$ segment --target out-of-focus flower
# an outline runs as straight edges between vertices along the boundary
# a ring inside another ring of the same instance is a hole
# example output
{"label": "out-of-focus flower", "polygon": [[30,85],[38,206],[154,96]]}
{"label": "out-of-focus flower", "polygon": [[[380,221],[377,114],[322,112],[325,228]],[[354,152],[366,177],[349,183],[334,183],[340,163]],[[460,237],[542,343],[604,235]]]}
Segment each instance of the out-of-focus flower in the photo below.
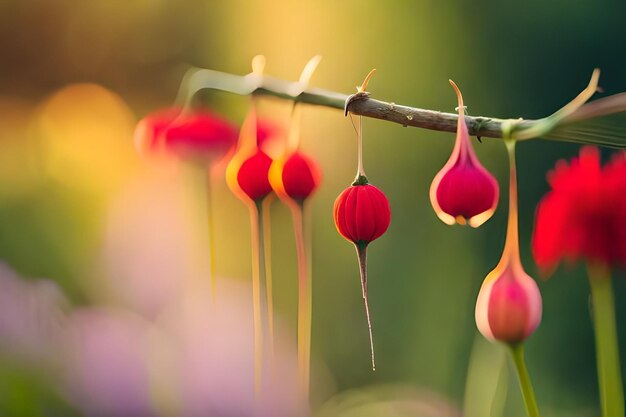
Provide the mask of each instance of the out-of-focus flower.
{"label": "out-of-focus flower", "polygon": [[63,350],[59,353],[62,358],[65,390],[69,400],[88,415],[149,417],[157,415],[151,404],[150,390],[149,349],[147,336],[149,325],[140,317],[121,310],[102,308],[77,309],[71,316],[66,329],[68,337],[64,341]]}
{"label": "out-of-focus flower", "polygon": [[445,223],[451,225],[456,223],[463,224],[468,224],[473,227],[478,227],[492,216],[498,203],[499,189],[497,181],[480,163],[471,144],[467,126],[465,122],[463,101],[461,93],[455,84],[450,81],[458,96],[458,122],[455,146],[448,161],[435,177],[430,187],[430,199],[437,216]]}
{"label": "out-of-focus flower", "polygon": [[284,158],[276,159],[270,169],[269,177],[272,187],[277,194],[287,197],[294,201],[301,202],[310,197],[317,188],[321,180],[321,171],[315,161],[310,157],[298,151]]}
{"label": "out-of-focus flower", "polygon": [[203,163],[214,161],[224,156],[236,143],[238,132],[236,127],[219,116],[207,110],[197,110],[185,115],[175,108],[158,111],[142,119],[137,126],[135,133],[135,144],[141,155],[157,154],[161,152],[188,160],[199,161]]}
{"label": "out-of-focus flower", "polygon": [[133,115],[127,103],[117,94],[97,84],[81,83],[69,85],[58,90],[40,105],[36,118],[36,125],[42,148],[38,152],[45,174],[64,184],[105,195],[118,189],[134,171],[136,166],[136,157],[127,139],[132,135],[134,124]]}
{"label": "out-of-focus flower", "polygon": [[266,153],[258,148],[255,153],[242,162],[237,173],[237,182],[242,192],[249,198],[254,201],[259,201],[266,197],[272,190],[268,177],[268,172],[272,164],[272,160]]}
{"label": "out-of-focus flower", "polygon": [[535,225],[532,241],[533,255],[539,267],[548,271],[554,268],[562,258],[572,262],[583,258],[591,262],[598,262],[613,266],[626,264],[626,153],[622,151],[615,154],[610,162],[602,168],[598,149],[594,147],[583,147],[580,152],[580,156],[571,160],[569,164],[564,161],[559,161],[554,170],[547,175],[551,189],[541,201],[537,209]]}

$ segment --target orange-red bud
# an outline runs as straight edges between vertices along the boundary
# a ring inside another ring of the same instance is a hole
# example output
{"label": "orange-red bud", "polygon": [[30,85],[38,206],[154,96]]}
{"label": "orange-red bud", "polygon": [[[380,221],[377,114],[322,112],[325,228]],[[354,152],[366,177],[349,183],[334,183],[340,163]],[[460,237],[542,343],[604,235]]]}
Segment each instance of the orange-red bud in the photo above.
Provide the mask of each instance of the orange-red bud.
{"label": "orange-red bud", "polygon": [[302,201],[309,197],[317,188],[321,180],[321,172],[319,168],[312,158],[300,152],[295,152],[283,160],[276,160],[270,170],[270,182],[274,190],[280,195],[285,195],[295,201]]}
{"label": "orange-red bud", "polygon": [[272,159],[262,151],[258,149],[255,153],[241,164],[237,173],[237,181],[242,191],[252,200],[257,201],[262,199],[268,195],[272,190],[271,186],[268,179],[268,172],[272,163]]}

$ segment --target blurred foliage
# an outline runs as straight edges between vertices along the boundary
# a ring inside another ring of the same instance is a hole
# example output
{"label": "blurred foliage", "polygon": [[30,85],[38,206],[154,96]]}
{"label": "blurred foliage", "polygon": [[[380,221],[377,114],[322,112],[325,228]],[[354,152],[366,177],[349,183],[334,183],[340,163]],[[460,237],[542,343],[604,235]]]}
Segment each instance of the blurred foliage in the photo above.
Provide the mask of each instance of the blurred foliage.
{"label": "blurred foliage", "polygon": [[[0,258],[28,277],[48,277],[58,282],[74,303],[85,304],[98,299],[89,280],[97,275],[108,204],[142,163],[134,154],[131,137],[134,122],[151,110],[171,104],[187,64],[243,74],[249,72],[249,59],[258,52],[267,55],[267,73],[294,80],[307,59],[317,53],[324,56],[313,85],[348,93],[373,66],[379,69],[369,88],[375,98],[451,112],[456,100],[446,80],[452,77],[462,89],[470,114],[533,118],[552,113],[583,88],[593,67],[602,68],[601,85],[607,95],[626,90],[625,56],[620,52],[626,3],[592,0],[514,3],[491,0],[442,2],[433,0],[265,1],[140,0],[129,2],[99,0],[84,2],[73,0],[39,1],[1,0],[0,11]],[[340,112],[311,106],[304,110],[303,147],[317,158],[324,171],[324,184],[313,200],[314,248],[313,378],[334,383],[314,385],[314,400],[321,404],[337,392],[381,384],[400,383],[426,388],[462,409],[469,360],[475,340],[474,301],[483,278],[498,261],[504,240],[506,216],[506,162],[504,148],[497,139],[475,143],[480,160],[498,177],[503,193],[496,216],[478,230],[445,226],[435,217],[428,199],[428,186],[452,149],[453,134],[407,129],[379,121],[365,120],[365,163],[371,181],[386,192],[393,210],[389,233],[370,247],[370,299],[379,367],[374,374],[369,370],[367,333],[353,248],[336,234],[331,215],[333,199],[352,180],[356,162],[353,129]],[[544,416],[593,416],[598,408],[592,328],[588,308],[588,288],[582,267],[562,268],[550,280],[539,283],[544,299],[544,320],[527,347],[528,364]],[[538,140],[518,145],[522,260],[530,274],[539,279],[529,247],[535,207],[547,188],[545,175],[558,159],[575,155],[579,146]],[[221,276],[249,280],[249,234],[245,208],[229,194],[222,181],[216,188],[217,267]],[[272,213],[277,311],[292,327],[295,322],[296,269],[290,218],[286,208],[276,204]],[[20,396],[37,394],[43,404],[53,402],[24,372],[2,371],[2,415],[39,415]],[[221,113],[240,123],[249,102],[245,98],[206,92],[201,97]],[[508,400],[503,416],[524,416],[514,374],[509,371]],[[626,323],[626,286],[622,271],[616,282],[618,323]],[[287,118],[291,104],[272,101],[263,104],[265,113]],[[626,358],[626,333],[620,332],[622,351]]]}

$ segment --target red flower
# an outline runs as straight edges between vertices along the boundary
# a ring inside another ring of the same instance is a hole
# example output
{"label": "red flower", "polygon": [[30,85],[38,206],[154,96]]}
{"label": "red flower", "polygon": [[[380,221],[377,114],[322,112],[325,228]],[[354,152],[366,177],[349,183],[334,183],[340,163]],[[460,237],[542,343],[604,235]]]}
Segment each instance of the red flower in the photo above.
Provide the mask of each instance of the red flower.
{"label": "red flower", "polygon": [[343,191],[337,198],[334,204],[334,217],[336,228],[341,235],[348,240],[354,243],[367,244],[383,235],[387,229],[390,223],[390,208],[387,198],[381,190],[370,184],[353,185]]}
{"label": "red flower", "polygon": [[140,121],[135,132],[135,142],[140,154],[149,155],[164,151],[168,154],[185,159],[199,160],[205,162],[224,156],[233,146],[236,142],[238,134],[237,128],[229,122],[206,110],[196,111],[187,115],[181,116],[181,109],[171,108],[152,113]]}
{"label": "red flower", "polygon": [[555,267],[562,258],[572,262],[582,258],[592,262],[600,262],[611,265],[626,265],[626,174],[626,152],[618,152],[609,163],[602,168],[598,149],[594,147],[583,147],[578,158],[573,158],[569,165],[564,161],[559,161],[554,170],[548,174],[548,181],[552,189],[541,201],[537,209],[535,225],[532,241],[533,254],[539,267],[548,270]]}
{"label": "red flower", "polygon": [[239,168],[237,175],[237,181],[241,189],[251,200],[256,201],[261,200],[269,194],[272,190],[271,186],[268,179],[268,172],[272,163],[272,159],[262,151],[257,149],[256,153],[244,161]]}
{"label": "red flower", "polygon": [[269,176],[270,182],[275,192],[280,196],[286,196],[295,201],[301,202],[308,198],[317,188],[321,179],[321,171],[313,159],[303,153],[296,151],[285,159],[276,159],[270,170]]}
{"label": "red flower", "polygon": [[176,123],[165,131],[165,146],[166,150],[183,158],[207,160],[224,156],[236,143],[238,136],[238,129],[229,122],[210,112],[204,110],[184,117],[181,121]]}
{"label": "red flower", "polygon": [[445,223],[451,225],[456,222],[463,225],[467,223],[474,228],[479,226],[490,218],[495,210],[498,202],[499,192],[498,184],[494,177],[481,165],[473,149],[464,116],[463,100],[460,92],[456,85],[450,80],[457,94],[458,102],[458,122],[456,140],[453,151],[448,161],[435,177],[430,187],[430,199],[437,216]]}

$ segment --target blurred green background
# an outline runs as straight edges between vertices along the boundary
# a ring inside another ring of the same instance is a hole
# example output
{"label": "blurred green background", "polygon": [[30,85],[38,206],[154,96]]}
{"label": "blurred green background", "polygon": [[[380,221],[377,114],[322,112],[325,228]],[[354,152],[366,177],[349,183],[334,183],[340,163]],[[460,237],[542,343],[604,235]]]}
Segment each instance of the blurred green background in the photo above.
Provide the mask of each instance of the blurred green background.
{"label": "blurred green background", "polygon": [[[461,87],[470,115],[534,118],[549,114],[569,101],[585,86],[593,68],[600,67],[604,95],[625,91],[624,19],[626,3],[614,1],[372,1],[248,1],[152,0],[36,1],[0,0],[0,257],[25,277],[46,277],[57,281],[75,305],[88,304],[94,300],[88,277],[96,275],[108,203],[142,162],[134,153],[131,136],[134,123],[150,111],[172,104],[188,64],[244,75],[254,54],[267,56],[267,74],[294,80],[311,55],[324,56],[311,84],[349,94],[372,67],[379,70],[368,87],[374,97],[401,104],[452,112],[457,102],[447,80],[451,77]],[[313,399],[318,406],[340,392],[387,384],[405,384],[437,394],[454,408],[470,411],[474,391],[465,394],[471,353],[485,357],[477,368],[500,368],[500,349],[482,341],[474,325],[474,304],[482,280],[499,260],[505,236],[507,167],[504,147],[499,140],[473,141],[480,159],[498,178],[503,193],[495,216],[479,229],[446,226],[436,218],[427,196],[431,180],[450,155],[454,136],[365,119],[365,166],[372,182],[385,191],[392,206],[390,231],[369,250],[370,298],[378,363],[377,372],[371,372],[365,320],[354,251],[336,232],[331,216],[333,200],[352,179],[356,165],[353,128],[339,111],[310,106],[303,110],[303,149],[317,159],[324,172],[323,184],[313,200],[313,269],[314,277],[313,350]],[[588,286],[582,266],[562,268],[548,281],[539,282],[544,302],[543,322],[527,345],[527,360],[544,416],[599,416],[593,337],[588,308]],[[580,146],[539,140],[518,145],[521,247],[524,266],[533,277],[540,278],[529,250],[535,207],[548,188],[545,176],[558,159],[576,155]],[[244,207],[221,182],[216,191],[217,268],[220,276],[247,282],[250,274],[248,218]],[[293,328],[295,323],[297,279],[289,210],[276,204],[272,213],[276,311]],[[201,97],[217,110],[239,124],[250,101],[242,97],[206,92]],[[615,282],[622,351],[626,356],[626,285],[623,274]],[[514,374],[508,373],[509,388],[504,416],[516,417],[525,415]],[[2,383],[31,388],[21,378],[7,371]],[[287,117],[291,104],[272,101],[266,106]],[[74,83],[94,83],[103,87],[87,86],[59,91]]]}

